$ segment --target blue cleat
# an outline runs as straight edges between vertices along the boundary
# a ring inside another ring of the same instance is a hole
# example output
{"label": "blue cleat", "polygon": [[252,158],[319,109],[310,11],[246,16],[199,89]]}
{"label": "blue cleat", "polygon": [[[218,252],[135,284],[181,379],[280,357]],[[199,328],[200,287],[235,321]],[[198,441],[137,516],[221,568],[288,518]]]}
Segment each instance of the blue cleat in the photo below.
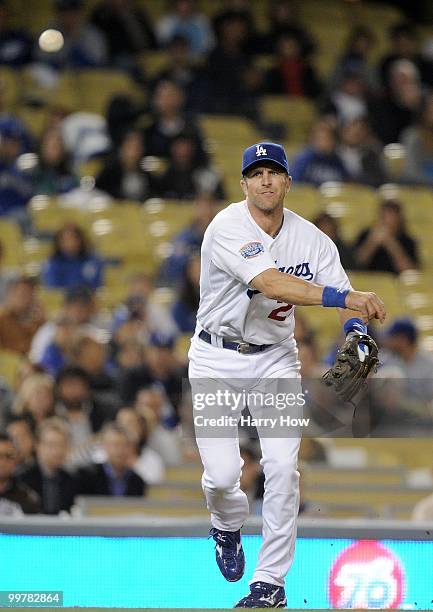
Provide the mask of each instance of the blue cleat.
{"label": "blue cleat", "polygon": [[235,582],[241,579],[244,573],[245,565],[245,560],[241,540],[240,530],[235,532],[225,531],[214,528],[209,531],[209,537],[213,537],[215,541],[216,560],[219,568],[225,579],[230,582]]}
{"label": "blue cleat", "polygon": [[250,594],[243,598],[236,604],[235,608],[285,608],[287,601],[284,588],[276,585],[264,582],[255,582],[250,585]]}

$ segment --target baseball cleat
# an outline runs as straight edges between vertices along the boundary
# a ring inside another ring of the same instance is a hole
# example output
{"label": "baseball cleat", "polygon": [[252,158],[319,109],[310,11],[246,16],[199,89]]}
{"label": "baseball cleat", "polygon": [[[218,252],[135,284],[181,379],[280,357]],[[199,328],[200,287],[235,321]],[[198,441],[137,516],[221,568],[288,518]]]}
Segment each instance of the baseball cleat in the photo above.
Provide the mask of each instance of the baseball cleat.
{"label": "baseball cleat", "polygon": [[284,588],[276,585],[264,582],[255,582],[250,585],[250,594],[243,598],[236,604],[235,608],[285,608],[287,601]]}
{"label": "baseball cleat", "polygon": [[213,537],[215,541],[215,551],[217,564],[222,574],[227,581],[232,582],[240,580],[244,574],[245,564],[245,560],[241,540],[240,530],[235,532],[225,531],[214,528],[209,531],[209,537]]}

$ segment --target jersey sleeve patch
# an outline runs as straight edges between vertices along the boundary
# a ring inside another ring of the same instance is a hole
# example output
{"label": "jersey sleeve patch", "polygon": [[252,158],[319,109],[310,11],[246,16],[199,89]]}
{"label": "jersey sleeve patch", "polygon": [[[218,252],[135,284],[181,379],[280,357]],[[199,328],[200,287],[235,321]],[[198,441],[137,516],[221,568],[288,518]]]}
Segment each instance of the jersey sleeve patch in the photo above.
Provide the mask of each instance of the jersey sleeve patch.
{"label": "jersey sleeve patch", "polygon": [[239,251],[242,256],[246,259],[250,259],[255,257],[264,252],[264,246],[262,243],[255,241],[244,244]]}

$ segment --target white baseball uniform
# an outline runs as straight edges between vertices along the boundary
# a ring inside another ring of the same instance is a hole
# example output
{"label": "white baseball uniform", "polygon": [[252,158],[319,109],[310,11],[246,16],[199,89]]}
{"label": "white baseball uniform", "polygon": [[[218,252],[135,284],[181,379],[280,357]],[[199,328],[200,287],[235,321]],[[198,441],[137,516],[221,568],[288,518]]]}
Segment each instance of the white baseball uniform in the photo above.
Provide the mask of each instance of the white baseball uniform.
{"label": "white baseball uniform", "polygon": [[[252,279],[265,270],[273,268],[319,284],[344,289],[350,288],[350,283],[340,263],[337,248],[327,236],[311,223],[285,208],[282,227],[275,238],[265,233],[253,220],[245,200],[230,205],[217,215],[206,230],[201,252],[200,303],[195,334],[191,341],[189,375],[194,392],[201,380],[251,380],[252,389],[265,388],[270,379],[290,379],[300,388],[299,364],[294,336],[294,307],[266,297],[249,286]],[[265,426],[258,426],[265,479],[265,490],[263,504],[263,541],[252,582],[261,581],[282,586],[293,559],[299,498],[299,475],[296,464],[301,436],[272,437],[267,434]],[[219,437],[205,436],[196,426],[196,438],[204,468],[202,483],[213,527],[231,532],[240,529],[248,514],[248,500],[239,487],[242,464],[235,424],[227,425],[227,435]],[[223,339],[260,345],[272,345],[261,352],[246,355],[223,347]],[[210,334],[211,344],[197,336],[203,329]],[[251,415],[264,414],[267,408],[257,409],[249,406]]]}

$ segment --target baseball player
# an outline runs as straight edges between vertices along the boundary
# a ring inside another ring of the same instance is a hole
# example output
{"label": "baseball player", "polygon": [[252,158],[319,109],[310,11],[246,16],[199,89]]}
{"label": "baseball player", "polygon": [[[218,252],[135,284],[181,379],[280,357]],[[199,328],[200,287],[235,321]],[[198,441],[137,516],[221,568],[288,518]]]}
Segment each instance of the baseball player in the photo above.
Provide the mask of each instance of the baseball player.
{"label": "baseball player", "polygon": [[[269,142],[261,142],[246,149],[243,154],[241,187],[245,196],[244,200],[230,205],[217,214],[206,230],[201,251],[200,301],[195,334],[191,341],[189,373],[193,396],[202,381],[247,380],[254,389],[260,381],[291,379],[300,386],[299,364],[294,336],[294,313],[296,305],[320,306],[337,308],[346,333],[366,333],[366,322],[374,317],[383,323],[386,315],[383,302],[375,294],[353,290],[340,263],[337,248],[329,238],[311,223],[284,207],[284,200],[291,186],[287,157],[282,146]],[[285,578],[293,559],[299,501],[299,475],[296,464],[301,435],[275,437],[268,435],[265,424],[257,427],[260,441],[265,482],[263,505],[263,539],[249,594],[234,607],[282,607],[286,605]],[[249,510],[246,494],[240,489],[241,461],[237,431],[237,421],[244,406],[239,406],[237,412],[221,407],[221,414],[235,414],[235,418],[227,421],[223,435],[211,435],[210,430],[195,426],[196,439],[204,468],[202,484],[212,523],[210,534],[215,540],[216,560],[222,574],[229,581],[237,581],[243,576],[245,564],[240,532]],[[263,413],[266,409],[249,407],[250,411]]]}

